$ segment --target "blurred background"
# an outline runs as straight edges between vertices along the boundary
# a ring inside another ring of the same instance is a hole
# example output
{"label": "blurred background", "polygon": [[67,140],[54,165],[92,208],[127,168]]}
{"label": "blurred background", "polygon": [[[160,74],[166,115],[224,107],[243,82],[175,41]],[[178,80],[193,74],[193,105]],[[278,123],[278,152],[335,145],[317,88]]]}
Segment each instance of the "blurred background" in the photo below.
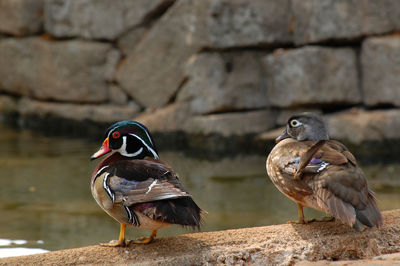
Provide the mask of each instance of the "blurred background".
{"label": "blurred background", "polygon": [[[370,186],[377,192],[378,204],[382,210],[400,208],[400,182],[398,178],[400,165],[400,2],[395,0],[281,0],[233,0],[139,0],[135,1],[115,0],[0,0],[0,211],[0,255],[17,248],[52,250],[90,245],[115,239],[120,226],[99,208],[91,196],[89,185],[90,175],[97,162],[90,162],[89,157],[100,146],[105,128],[115,121],[134,119],[146,124],[155,137],[162,159],[172,166],[200,206],[208,211],[202,231],[207,231],[282,223],[297,217],[296,206],[271,184],[265,170],[265,159],[289,116],[299,111],[314,111],[324,115],[332,138],[343,141],[361,162]],[[188,232],[178,227],[160,231],[160,237]],[[132,238],[148,234],[142,230],[128,229],[128,237]],[[307,210],[306,216],[322,216],[317,212]]]}

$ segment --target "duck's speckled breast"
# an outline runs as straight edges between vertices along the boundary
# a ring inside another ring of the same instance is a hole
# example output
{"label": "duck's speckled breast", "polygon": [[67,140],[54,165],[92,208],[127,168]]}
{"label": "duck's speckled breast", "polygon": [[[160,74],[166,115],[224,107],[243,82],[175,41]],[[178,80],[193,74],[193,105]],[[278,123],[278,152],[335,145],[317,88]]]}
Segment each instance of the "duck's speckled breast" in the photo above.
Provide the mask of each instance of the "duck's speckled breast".
{"label": "duck's speckled breast", "polygon": [[305,197],[314,193],[304,180],[295,180],[294,175],[296,168],[295,163],[303,152],[307,151],[308,147],[306,144],[289,138],[281,141],[274,147],[267,158],[266,165],[267,172],[271,180],[274,184],[281,192],[295,201],[299,202],[303,202]]}

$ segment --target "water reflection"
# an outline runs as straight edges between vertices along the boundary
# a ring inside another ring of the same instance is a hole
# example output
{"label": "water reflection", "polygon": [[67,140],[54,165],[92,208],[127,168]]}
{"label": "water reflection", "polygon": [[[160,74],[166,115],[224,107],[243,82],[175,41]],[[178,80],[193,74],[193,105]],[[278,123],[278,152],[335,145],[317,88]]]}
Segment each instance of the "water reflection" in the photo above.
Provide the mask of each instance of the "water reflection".
{"label": "water reflection", "polygon": [[[23,239],[27,241],[23,247],[53,250],[91,245],[117,238],[120,226],[99,208],[91,196],[89,185],[89,177],[97,162],[90,162],[89,157],[98,147],[99,143],[82,140],[44,137],[27,132],[16,132],[10,129],[0,128],[0,140],[2,144],[0,152],[0,239]],[[265,157],[249,155],[245,157],[227,158],[216,161],[197,159],[177,152],[161,152],[161,158],[172,166],[178,173],[184,185],[194,197],[197,203],[208,212],[202,230],[207,231],[282,223],[288,220],[297,218],[297,210],[295,205],[278,191],[267,178],[265,170]],[[380,209],[392,209],[400,207],[400,183],[395,174],[400,170],[400,164],[364,166],[370,183],[376,190]],[[185,233],[190,231],[174,226],[160,231],[159,237]],[[145,230],[135,229],[128,229],[127,238],[134,238],[149,234]],[[307,209],[305,214],[322,217],[321,213]]]}

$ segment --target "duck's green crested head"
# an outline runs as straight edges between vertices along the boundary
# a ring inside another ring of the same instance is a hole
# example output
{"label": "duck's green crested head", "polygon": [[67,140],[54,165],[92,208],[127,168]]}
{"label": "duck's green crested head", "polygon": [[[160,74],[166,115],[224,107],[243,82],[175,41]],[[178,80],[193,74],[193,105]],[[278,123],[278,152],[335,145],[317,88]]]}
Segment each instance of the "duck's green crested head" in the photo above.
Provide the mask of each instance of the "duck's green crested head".
{"label": "duck's green crested head", "polygon": [[136,121],[126,121],[128,120],[114,123],[106,130],[103,143],[102,148],[91,157],[94,159],[114,150],[114,151],[119,152],[122,156],[129,157],[133,159],[142,159],[145,157],[151,157],[155,159],[159,159],[159,158],[153,139],[148,130],[144,125]]}

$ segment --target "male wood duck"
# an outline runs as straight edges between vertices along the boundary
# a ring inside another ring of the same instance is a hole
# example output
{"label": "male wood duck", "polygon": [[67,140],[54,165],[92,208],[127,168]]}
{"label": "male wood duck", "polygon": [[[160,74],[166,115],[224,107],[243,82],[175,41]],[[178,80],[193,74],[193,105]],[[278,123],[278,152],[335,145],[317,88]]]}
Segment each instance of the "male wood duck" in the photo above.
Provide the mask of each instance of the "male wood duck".
{"label": "male wood duck", "polygon": [[[111,153],[96,166],[91,178],[91,189],[93,197],[103,210],[120,223],[120,231],[119,240],[100,245],[107,246],[126,246],[133,242],[145,244],[152,242],[156,238],[157,230],[175,224],[199,228],[201,221],[201,210],[193,200],[191,195],[184,189],[172,168],[160,160],[152,138],[146,127],[138,122],[132,121],[121,121],[112,125],[106,130],[105,138],[101,147],[91,158],[92,160]],[[152,230],[152,236],[128,242],[125,238],[125,226],[132,226]]]}
{"label": "male wood duck", "polygon": [[368,189],[367,182],[362,171],[358,166],[355,158],[343,144],[334,140],[329,140],[327,129],[321,116],[313,113],[302,113],[291,117],[287,123],[285,132],[276,139],[277,144],[272,150],[267,159],[266,166],[269,177],[278,189],[298,205],[299,223],[303,224],[309,222],[304,219],[303,206],[310,207],[328,214],[359,231],[365,226],[371,227],[375,226],[380,227],[382,223],[382,216],[376,205],[374,193]]}

